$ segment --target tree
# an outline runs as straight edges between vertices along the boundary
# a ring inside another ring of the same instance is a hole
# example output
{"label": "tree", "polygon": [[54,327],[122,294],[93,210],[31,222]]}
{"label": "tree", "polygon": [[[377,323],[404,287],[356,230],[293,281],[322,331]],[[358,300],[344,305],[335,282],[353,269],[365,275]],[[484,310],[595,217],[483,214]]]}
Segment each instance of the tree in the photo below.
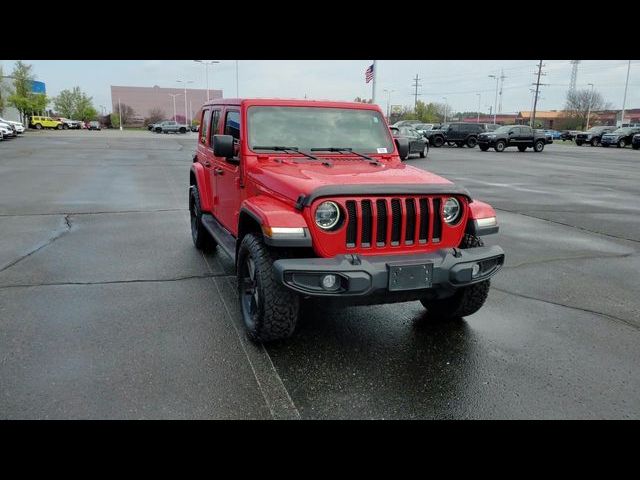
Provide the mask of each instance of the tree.
{"label": "tree", "polygon": [[49,102],[45,94],[32,93],[32,83],[35,77],[32,72],[32,65],[28,65],[18,60],[15,64],[12,74],[14,91],[8,98],[8,104],[17,109],[23,122],[25,114],[31,114],[44,111]]}
{"label": "tree", "polygon": [[114,128],[119,128],[120,126],[120,120],[119,115],[115,113],[111,113],[110,118],[110,125]]}
{"label": "tree", "polygon": [[7,98],[10,93],[9,89],[6,84],[4,80],[4,74],[2,65],[0,65],[0,115],[4,115],[4,110],[6,107],[7,102]]}
{"label": "tree", "polygon": [[601,110],[606,106],[603,97],[599,92],[588,89],[569,91],[566,98],[565,115],[565,119],[563,120],[564,128],[572,129],[576,128],[585,129],[589,112],[593,113],[596,110]]}
{"label": "tree", "polygon": [[75,107],[75,97],[74,93],[77,87],[75,87],[73,92],[68,90],[62,90],[58,96],[53,98],[53,105],[57,113],[61,114],[64,118],[73,118],[73,115]]}
{"label": "tree", "polygon": [[145,124],[154,123],[160,122],[161,121],[165,119],[165,112],[161,109],[159,108],[155,108],[149,111],[149,117],[145,119]]}
{"label": "tree", "polygon": [[73,90],[62,90],[59,95],[53,99],[54,107],[58,113],[67,118],[71,118],[77,120],[87,121],[94,120],[97,116],[97,111],[94,107],[92,101],[92,97],[88,97],[85,93],[81,91],[79,87],[74,87]]}
{"label": "tree", "polygon": [[118,114],[119,119],[121,119],[123,127],[127,124],[135,114],[135,112],[131,106],[122,103],[116,107]]}

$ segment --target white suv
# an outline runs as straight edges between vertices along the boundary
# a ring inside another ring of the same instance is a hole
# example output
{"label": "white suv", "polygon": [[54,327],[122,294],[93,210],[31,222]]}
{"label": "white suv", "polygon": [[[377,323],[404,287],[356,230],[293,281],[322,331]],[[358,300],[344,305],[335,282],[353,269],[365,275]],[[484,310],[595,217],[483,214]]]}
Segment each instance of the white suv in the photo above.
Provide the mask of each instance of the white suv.
{"label": "white suv", "polygon": [[10,125],[14,125],[16,133],[20,134],[24,133],[25,129],[24,125],[22,123],[8,120],[1,118],[0,117],[0,122]]}

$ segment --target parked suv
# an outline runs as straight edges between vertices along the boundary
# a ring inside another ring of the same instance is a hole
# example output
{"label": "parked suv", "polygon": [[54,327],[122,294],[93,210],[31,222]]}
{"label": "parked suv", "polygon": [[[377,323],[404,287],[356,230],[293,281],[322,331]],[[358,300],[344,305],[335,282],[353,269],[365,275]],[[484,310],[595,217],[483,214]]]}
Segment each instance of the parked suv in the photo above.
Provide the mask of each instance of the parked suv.
{"label": "parked suv", "polygon": [[479,147],[481,151],[486,151],[492,147],[498,152],[502,152],[506,147],[517,147],[519,151],[523,152],[528,148],[533,148],[535,152],[542,152],[547,141],[546,134],[541,130],[533,130],[530,126],[518,125],[503,126],[492,132],[481,133],[478,138]]}
{"label": "parked suv", "polygon": [[217,246],[235,260],[240,311],[250,339],[263,342],[289,337],[294,331],[302,302],[314,298],[352,304],[370,304],[420,300],[432,317],[450,318],[471,315],[481,308],[487,297],[490,279],[504,263],[504,252],[499,246],[484,246],[481,236],[497,232],[496,212],[490,205],[472,199],[467,190],[441,177],[401,162],[409,147],[406,138],[393,139],[379,106],[359,103],[268,99],[215,99],[203,105],[195,156],[190,170],[189,205],[192,238],[196,248],[209,249]]}
{"label": "parked suv", "polygon": [[0,122],[7,124],[13,128],[17,134],[21,134],[24,133],[25,129],[23,124],[19,122],[11,121],[0,117]]}
{"label": "parked suv", "polygon": [[634,135],[632,139],[632,147],[635,151],[636,150],[640,149],[640,133],[638,133]]}
{"label": "parked suv", "polygon": [[628,145],[632,143],[632,139],[635,134],[640,133],[640,127],[623,127],[617,129],[612,132],[602,135],[601,140],[601,145],[604,147],[608,147],[611,145],[615,145],[619,148],[623,148]]}
{"label": "parked suv", "polygon": [[445,142],[451,145],[455,144],[459,147],[466,145],[470,148],[473,148],[477,145],[478,135],[486,130],[484,125],[476,123],[451,123],[443,125],[440,130],[433,130],[425,133],[431,145],[438,147],[442,146]]}
{"label": "parked suv", "polygon": [[576,145],[580,146],[587,143],[595,147],[600,145],[602,134],[608,133],[613,131],[617,128],[613,126],[595,126],[588,129],[587,131],[578,133],[576,136],[575,141]]}
{"label": "parked suv", "polygon": [[177,132],[184,134],[191,128],[187,125],[183,124],[179,124],[174,121],[164,121],[154,125],[153,130],[157,133],[170,133],[168,132],[179,133]]}
{"label": "parked suv", "polygon": [[428,155],[429,147],[429,141],[415,129],[409,126],[397,127],[392,127],[389,127],[394,138],[406,138],[409,143],[409,147],[407,151],[407,156],[401,160],[407,160],[411,154],[418,153],[420,158],[424,158]]}
{"label": "parked suv", "polygon": [[31,116],[30,119],[30,127],[37,129],[50,128],[59,129],[59,130],[63,128],[63,123],[50,117],[42,116]]}

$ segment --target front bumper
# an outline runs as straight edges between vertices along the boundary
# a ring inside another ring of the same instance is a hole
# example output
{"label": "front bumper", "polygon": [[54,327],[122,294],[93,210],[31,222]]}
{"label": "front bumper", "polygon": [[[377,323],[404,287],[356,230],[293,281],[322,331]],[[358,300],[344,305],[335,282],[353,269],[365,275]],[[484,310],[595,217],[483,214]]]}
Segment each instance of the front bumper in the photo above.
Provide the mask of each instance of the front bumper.
{"label": "front bumper", "polygon": [[601,142],[602,144],[613,145],[617,144],[617,143],[619,139],[617,138],[602,137]]}
{"label": "front bumper", "polygon": [[[308,296],[327,297],[360,297],[380,294],[408,292],[424,293],[428,291],[450,292],[458,288],[489,279],[499,271],[504,262],[504,252],[500,246],[491,246],[466,249],[451,248],[443,249],[430,253],[410,255],[364,256],[350,254],[337,256],[332,258],[313,258],[281,259],[274,262],[274,270],[277,278],[285,286],[297,292]],[[322,282],[323,276],[333,274],[338,278],[337,287],[331,290],[323,289]],[[479,274],[472,276],[473,268],[478,263],[480,268]]]}

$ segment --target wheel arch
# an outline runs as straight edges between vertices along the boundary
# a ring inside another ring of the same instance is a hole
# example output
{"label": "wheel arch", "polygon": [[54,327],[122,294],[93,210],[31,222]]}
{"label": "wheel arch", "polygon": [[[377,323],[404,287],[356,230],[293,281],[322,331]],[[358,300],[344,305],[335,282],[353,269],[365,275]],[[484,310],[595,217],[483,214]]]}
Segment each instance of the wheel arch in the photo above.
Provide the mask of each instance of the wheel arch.
{"label": "wheel arch", "polygon": [[205,177],[206,173],[203,166],[198,163],[192,163],[190,170],[189,188],[195,185],[200,193],[200,203],[202,211],[207,212],[211,211],[210,195],[206,187]]}

